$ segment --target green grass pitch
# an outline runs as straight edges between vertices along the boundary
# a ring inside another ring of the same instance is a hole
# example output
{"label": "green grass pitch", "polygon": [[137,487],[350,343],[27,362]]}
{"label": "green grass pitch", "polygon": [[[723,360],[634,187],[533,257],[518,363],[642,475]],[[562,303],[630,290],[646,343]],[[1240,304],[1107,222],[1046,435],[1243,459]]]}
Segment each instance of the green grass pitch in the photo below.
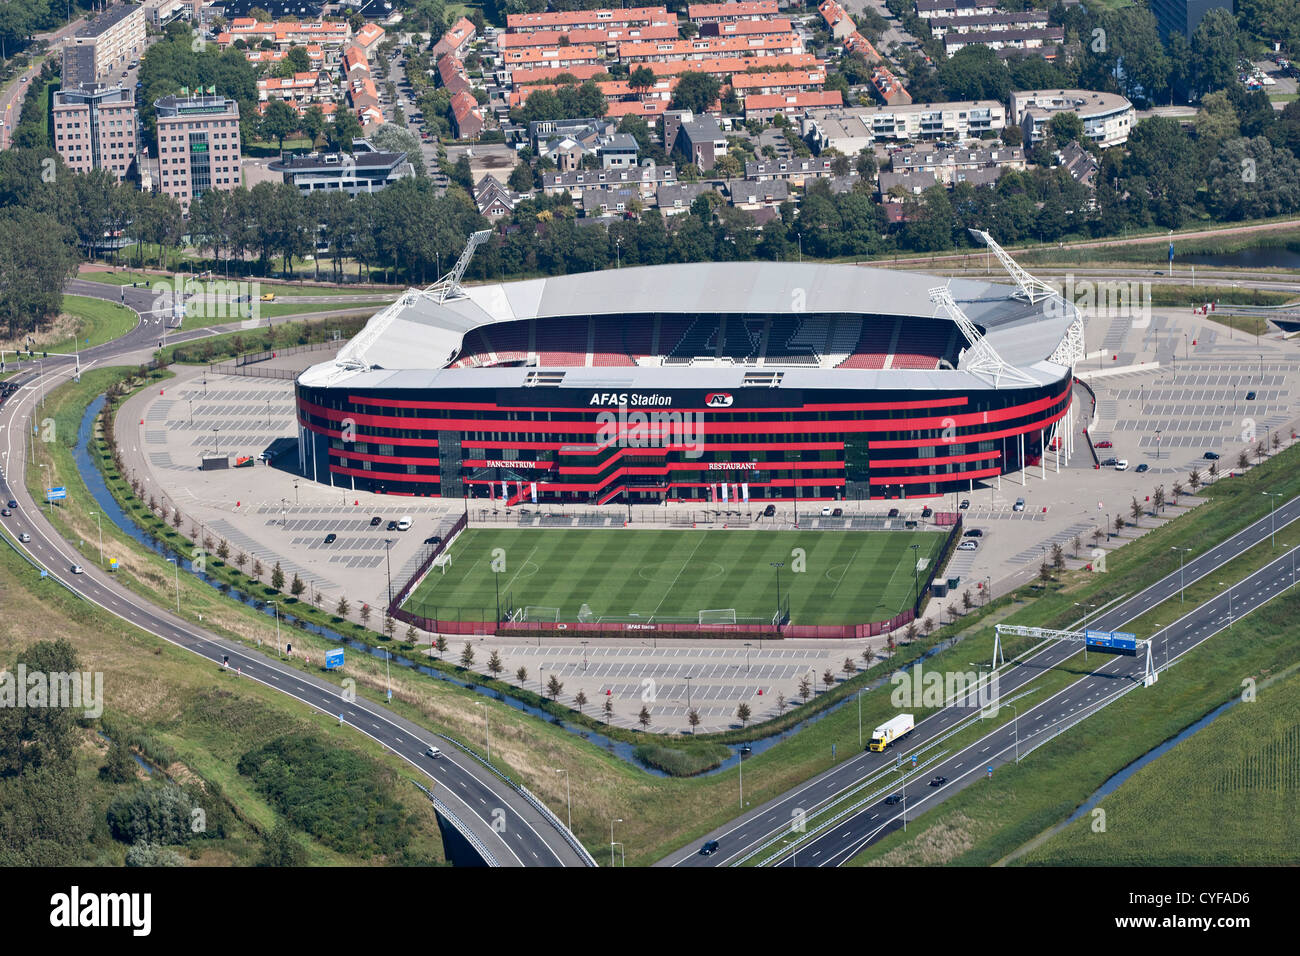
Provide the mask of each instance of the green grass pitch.
{"label": "green grass pitch", "polygon": [[[772,620],[776,605],[776,574],[770,562],[785,562],[780,574],[782,597],[789,596],[790,623],[832,625],[853,624],[890,618],[912,604],[914,558],[937,560],[946,536],[935,532],[516,529],[470,528],[451,547],[452,564],[444,573],[435,567],[404,604],[406,610],[425,617],[454,618],[456,607],[471,618],[485,608],[491,620],[499,582],[503,609],[509,594],[515,608],[533,605],[560,608],[560,621],[575,621],[584,602],[596,616],[697,620],[699,609],[735,608],[737,618]],[[495,548],[503,551],[504,569],[495,583],[491,567]]]}

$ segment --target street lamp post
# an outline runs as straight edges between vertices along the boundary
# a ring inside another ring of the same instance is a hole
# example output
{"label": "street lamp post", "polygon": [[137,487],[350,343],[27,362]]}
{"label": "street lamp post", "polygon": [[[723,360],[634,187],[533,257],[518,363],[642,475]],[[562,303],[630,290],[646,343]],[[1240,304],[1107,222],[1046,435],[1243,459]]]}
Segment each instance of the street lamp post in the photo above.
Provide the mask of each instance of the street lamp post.
{"label": "street lamp post", "polygon": [[568,829],[572,833],[572,809],[570,783],[569,772],[567,768],[555,768],[555,773],[564,773],[566,784],[566,800],[568,808]]}
{"label": "street lamp post", "polygon": [[167,559],[169,562],[174,564],[175,570],[175,583],[177,603],[177,613],[180,613],[179,575],[179,557],[173,557]]}
{"label": "street lamp post", "polygon": [[101,568],[103,565],[102,527],[102,521],[101,514],[97,512],[89,514],[96,517],[99,531],[99,551]]}
{"label": "street lamp post", "polygon": [[611,821],[611,838],[610,842],[611,854],[611,868],[614,864],[614,848],[615,844],[614,839],[614,823],[624,822],[622,818],[616,818]]}
{"label": "street lamp post", "polygon": [[386,551],[385,555],[386,561],[388,596],[388,605],[390,609],[393,601],[391,583],[391,562],[390,555],[393,539],[385,538]]}
{"label": "street lamp post", "polygon": [[488,712],[482,701],[475,701],[475,707],[484,707],[483,713],[485,722],[485,747],[488,761],[490,764],[490,729],[488,721]]}
{"label": "street lamp post", "polygon": [[1185,603],[1184,584],[1183,570],[1184,562],[1184,553],[1194,550],[1190,548],[1184,548],[1174,547],[1169,550],[1178,551],[1180,554],[1180,603]]}
{"label": "street lamp post", "polygon": [[280,632],[278,618],[278,601],[272,601],[267,603],[273,608],[273,614],[275,619],[276,631],[276,636],[277,656],[281,657]]}
{"label": "street lamp post", "polygon": [[1282,493],[1274,492],[1263,492],[1260,494],[1271,497],[1271,542],[1272,550],[1276,551],[1275,522],[1275,516],[1276,498],[1282,496]]}

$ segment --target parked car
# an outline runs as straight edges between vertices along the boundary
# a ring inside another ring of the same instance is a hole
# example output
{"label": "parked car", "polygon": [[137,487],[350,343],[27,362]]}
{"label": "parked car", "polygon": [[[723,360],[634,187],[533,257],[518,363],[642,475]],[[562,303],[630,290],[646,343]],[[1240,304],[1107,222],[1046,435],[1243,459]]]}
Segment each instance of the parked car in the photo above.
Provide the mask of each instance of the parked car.
{"label": "parked car", "polygon": [[719,849],[719,841],[715,840],[710,840],[703,844],[699,852],[699,855],[709,856]]}
{"label": "parked car", "polygon": [[1125,459],[1118,459],[1114,465],[1114,469],[1118,471],[1126,471],[1129,466],[1129,462]]}
{"label": "parked car", "polygon": [[975,538],[982,537],[983,533],[982,529],[977,528],[973,528],[964,532],[963,537],[970,538]]}
{"label": "parked car", "polygon": [[373,516],[370,521],[370,526],[373,527],[379,526],[382,522],[382,518],[379,516]]}
{"label": "parked car", "polygon": [[887,517],[891,518],[895,518],[899,517],[900,513],[898,507],[889,509]]}
{"label": "parked car", "polygon": [[832,517],[843,517],[843,509],[838,507],[833,509],[832,513]]}
{"label": "parked car", "polygon": [[441,543],[442,539],[441,536],[435,535],[425,539],[423,543],[427,545],[435,545]]}
{"label": "parked car", "polygon": [[1149,470],[1149,465],[1146,463],[1141,463],[1136,467],[1135,472],[1139,473],[1143,473]]}
{"label": "parked car", "polygon": [[1102,440],[1094,443],[1094,448],[1109,448],[1113,447],[1113,442],[1109,440]]}
{"label": "parked car", "polygon": [[1109,458],[1102,459],[1100,463],[1103,467],[1113,467],[1118,463],[1119,459],[1115,457],[1107,457]]}
{"label": "parked car", "polygon": [[397,523],[396,528],[400,531],[408,530],[412,526],[413,520],[410,516],[403,516]]}
{"label": "parked car", "polygon": [[397,520],[390,520],[386,526],[386,530],[393,531],[397,529]]}
{"label": "parked car", "polygon": [[775,506],[772,504],[767,504],[763,511],[763,517],[770,517],[774,516],[775,512]]}
{"label": "parked car", "polygon": [[933,509],[928,506],[922,508],[921,517],[926,518],[931,517],[933,513]]}
{"label": "parked car", "polygon": [[1208,460],[1217,461],[1221,457],[1219,453],[1211,451],[1204,452],[1203,459]]}
{"label": "parked car", "polygon": [[970,505],[970,499],[962,499],[959,506],[960,510],[965,510],[969,509]]}
{"label": "parked car", "polygon": [[1246,399],[1248,401],[1254,401],[1256,398],[1256,392],[1254,390],[1247,392]]}
{"label": "parked car", "polygon": [[325,537],[324,542],[325,545],[333,544],[337,539],[337,534],[331,533]]}
{"label": "parked car", "polygon": [[1013,506],[1013,511],[1022,512],[1024,511],[1026,506],[1024,498],[1017,498]]}
{"label": "parked car", "polygon": [[973,551],[977,550],[979,546],[978,542],[973,539],[965,539],[957,546],[957,550],[968,551]]}
{"label": "parked car", "polygon": [[831,516],[832,510],[829,506],[821,508],[821,516],[827,517]]}

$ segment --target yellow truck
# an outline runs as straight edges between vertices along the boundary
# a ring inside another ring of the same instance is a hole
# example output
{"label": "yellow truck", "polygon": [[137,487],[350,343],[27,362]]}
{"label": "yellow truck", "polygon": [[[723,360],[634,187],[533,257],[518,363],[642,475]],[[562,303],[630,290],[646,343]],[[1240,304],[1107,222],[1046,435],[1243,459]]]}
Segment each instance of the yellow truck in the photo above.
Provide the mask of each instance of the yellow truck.
{"label": "yellow truck", "polygon": [[896,741],[904,737],[914,729],[914,717],[910,714],[901,714],[874,729],[868,747],[869,751],[882,752]]}

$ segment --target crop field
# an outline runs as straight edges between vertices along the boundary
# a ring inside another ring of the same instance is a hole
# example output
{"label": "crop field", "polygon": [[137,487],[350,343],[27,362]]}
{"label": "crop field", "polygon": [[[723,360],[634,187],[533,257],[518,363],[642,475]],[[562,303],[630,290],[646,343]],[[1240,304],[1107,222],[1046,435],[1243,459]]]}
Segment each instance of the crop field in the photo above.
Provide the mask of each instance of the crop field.
{"label": "crop field", "polygon": [[456,608],[475,615],[486,607],[489,621],[497,603],[498,585],[503,612],[530,607],[556,609],[549,620],[576,621],[585,604],[592,620],[698,622],[701,609],[734,609],[736,620],[772,622],[777,604],[777,563],[785,564],[780,570],[781,602],[789,601],[790,624],[837,625],[887,619],[912,604],[914,584],[938,557],[946,535],[933,532],[498,529],[470,528],[450,547],[451,563],[445,572],[435,567],[405,603],[405,610],[427,617],[452,617]]}

